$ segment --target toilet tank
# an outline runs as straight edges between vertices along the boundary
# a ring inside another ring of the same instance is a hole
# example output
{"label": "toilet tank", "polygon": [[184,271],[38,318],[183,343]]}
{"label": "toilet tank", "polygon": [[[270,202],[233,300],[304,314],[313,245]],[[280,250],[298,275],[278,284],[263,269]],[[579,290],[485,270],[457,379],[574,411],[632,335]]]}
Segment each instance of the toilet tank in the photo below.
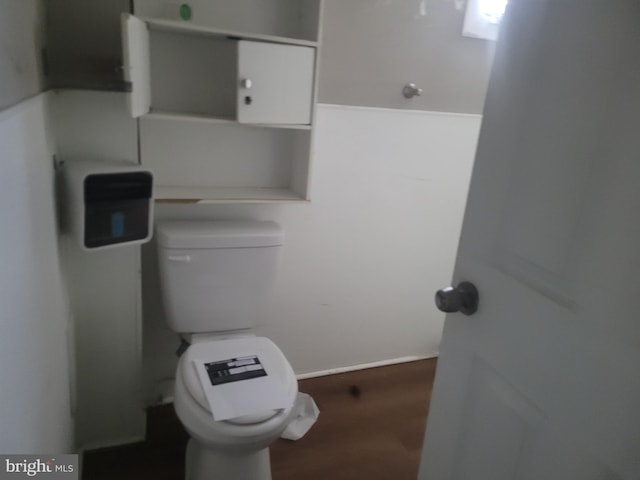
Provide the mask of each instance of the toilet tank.
{"label": "toilet tank", "polygon": [[283,242],[283,232],[275,222],[263,221],[164,221],[156,224],[161,288],[168,326],[178,333],[194,333],[217,332],[249,328],[261,323],[275,282],[278,253]]}

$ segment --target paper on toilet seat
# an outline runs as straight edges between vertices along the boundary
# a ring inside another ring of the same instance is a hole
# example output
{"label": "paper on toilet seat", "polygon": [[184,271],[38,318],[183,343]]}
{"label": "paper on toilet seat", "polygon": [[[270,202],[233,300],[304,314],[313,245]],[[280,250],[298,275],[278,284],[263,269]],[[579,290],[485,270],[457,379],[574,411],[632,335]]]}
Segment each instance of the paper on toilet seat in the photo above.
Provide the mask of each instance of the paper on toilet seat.
{"label": "paper on toilet seat", "polygon": [[291,400],[287,398],[286,391],[279,379],[270,373],[267,366],[262,363],[257,355],[243,355],[235,358],[220,360],[194,359],[193,362],[215,421],[221,421],[272,410],[284,409],[292,406]]}

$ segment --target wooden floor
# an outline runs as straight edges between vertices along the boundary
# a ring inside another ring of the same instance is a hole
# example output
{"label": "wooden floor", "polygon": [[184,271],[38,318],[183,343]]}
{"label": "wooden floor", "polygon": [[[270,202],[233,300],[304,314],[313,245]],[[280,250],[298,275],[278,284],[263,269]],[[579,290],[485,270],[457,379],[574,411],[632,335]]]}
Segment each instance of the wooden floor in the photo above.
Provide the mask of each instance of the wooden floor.
{"label": "wooden floor", "polygon": [[[299,390],[313,396],[320,410],[320,418],[306,436],[295,442],[280,439],[271,446],[272,480],[412,480],[416,478],[436,363],[435,359],[408,363],[304,380],[299,382]],[[83,480],[117,479],[124,480],[179,480],[183,479],[184,453],[187,436],[173,412],[172,405],[149,409],[147,442],[85,453],[83,464]]]}

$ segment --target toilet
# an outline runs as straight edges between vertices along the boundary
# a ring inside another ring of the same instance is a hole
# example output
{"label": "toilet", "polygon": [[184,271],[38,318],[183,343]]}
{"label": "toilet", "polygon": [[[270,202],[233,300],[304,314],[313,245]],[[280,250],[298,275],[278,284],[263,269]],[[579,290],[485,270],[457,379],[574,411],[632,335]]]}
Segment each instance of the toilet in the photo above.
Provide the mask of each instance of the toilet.
{"label": "toilet", "polygon": [[[271,480],[268,446],[277,439],[295,415],[293,407],[298,391],[297,381],[292,368],[280,349],[268,338],[256,336],[251,329],[264,318],[266,305],[270,298],[276,274],[278,253],[283,242],[283,232],[276,223],[265,221],[163,221],[156,224],[161,289],[168,325],[189,344],[178,362],[175,382],[174,403],[177,415],[190,436],[186,454],[186,480]],[[238,417],[215,421],[194,362],[209,359],[235,359],[248,354],[257,355],[271,381],[276,383],[290,406],[276,409],[266,407]]]}

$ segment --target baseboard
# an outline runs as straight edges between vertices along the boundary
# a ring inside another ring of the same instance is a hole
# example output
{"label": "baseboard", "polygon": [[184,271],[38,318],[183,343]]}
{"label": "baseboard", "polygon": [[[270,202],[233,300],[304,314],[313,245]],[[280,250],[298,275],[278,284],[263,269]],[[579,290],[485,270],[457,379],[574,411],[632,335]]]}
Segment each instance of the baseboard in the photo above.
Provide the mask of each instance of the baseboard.
{"label": "baseboard", "polygon": [[324,376],[344,373],[372,368],[392,365],[417,361],[437,357],[437,353],[432,355],[416,356],[408,356],[362,364],[347,366],[324,370],[309,372],[295,375],[299,381],[300,380]]}
{"label": "baseboard", "polygon": [[102,441],[96,442],[90,442],[81,446],[77,448],[77,453],[83,454],[88,451],[101,449],[121,446],[145,441],[145,436],[144,435],[140,436],[134,436],[121,438],[113,440]]}

